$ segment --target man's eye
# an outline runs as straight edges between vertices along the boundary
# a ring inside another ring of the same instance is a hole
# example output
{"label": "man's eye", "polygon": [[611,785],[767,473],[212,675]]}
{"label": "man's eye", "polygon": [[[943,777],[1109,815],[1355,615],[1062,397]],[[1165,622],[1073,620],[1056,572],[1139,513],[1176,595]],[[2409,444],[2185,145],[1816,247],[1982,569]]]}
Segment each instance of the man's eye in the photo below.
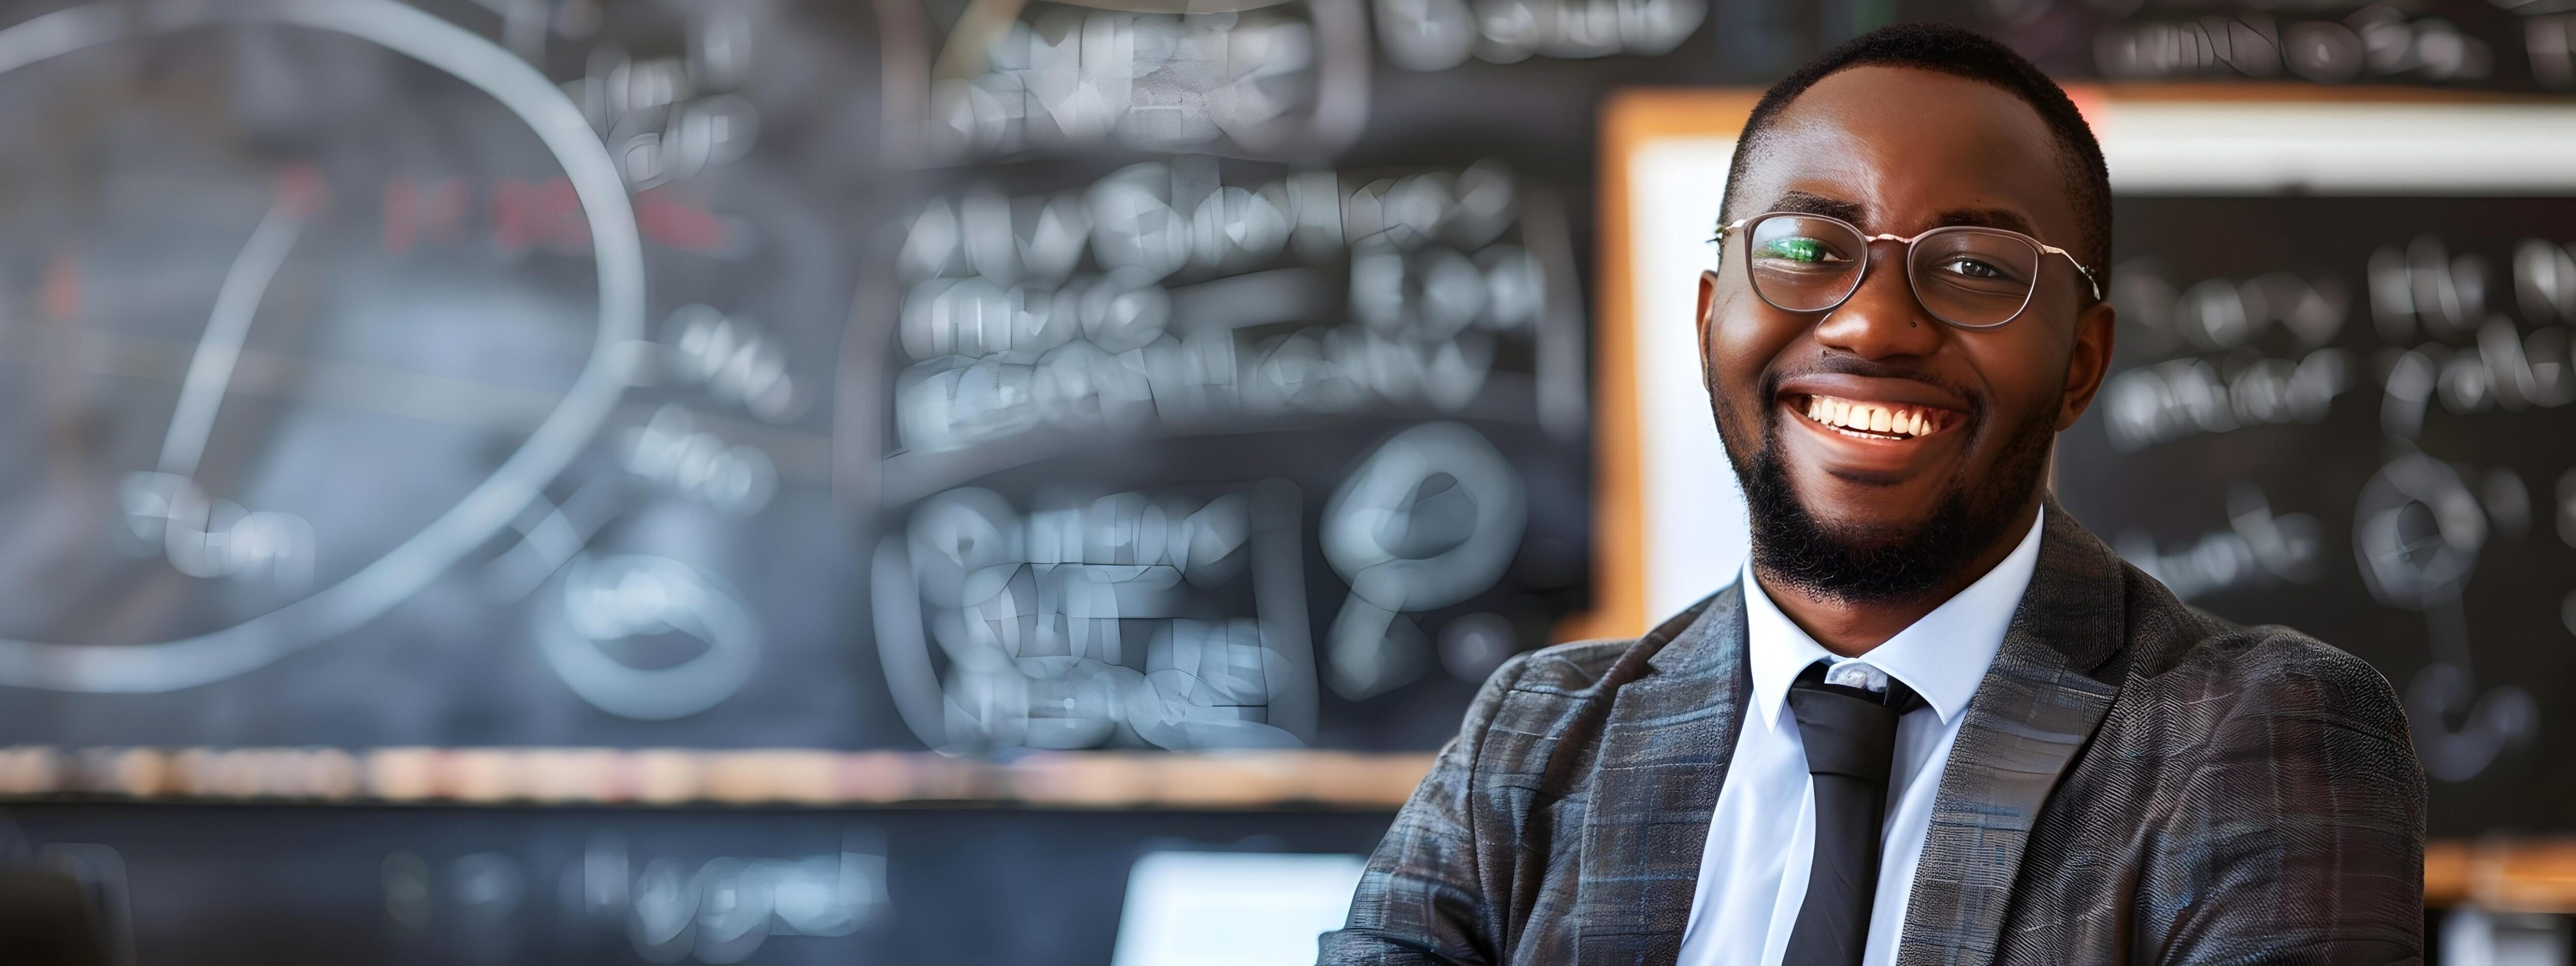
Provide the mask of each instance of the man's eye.
{"label": "man's eye", "polygon": [[2008,273],[1986,261],[1965,257],[1957,257],[1944,261],[1940,266],[1942,270],[1970,278],[1981,279],[2004,279],[2009,277]]}
{"label": "man's eye", "polygon": [[1772,239],[1765,244],[1765,253],[1771,257],[1806,263],[1820,263],[1830,259],[1831,251],[1825,243],[1818,239],[1798,237]]}

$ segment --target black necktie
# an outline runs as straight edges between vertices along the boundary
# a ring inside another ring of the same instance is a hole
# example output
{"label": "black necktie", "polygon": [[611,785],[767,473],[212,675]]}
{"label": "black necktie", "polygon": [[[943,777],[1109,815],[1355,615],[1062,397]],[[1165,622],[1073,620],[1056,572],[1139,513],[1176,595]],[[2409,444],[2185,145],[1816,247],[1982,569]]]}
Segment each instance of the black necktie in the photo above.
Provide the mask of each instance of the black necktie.
{"label": "black necktie", "polygon": [[1816,806],[1815,845],[1808,886],[1785,953],[1783,966],[1856,966],[1863,960],[1880,863],[1882,823],[1898,718],[1924,703],[1906,685],[1891,678],[1884,694],[1825,682],[1825,663],[1819,662],[1802,673],[1787,695],[1799,728],[1814,786]]}

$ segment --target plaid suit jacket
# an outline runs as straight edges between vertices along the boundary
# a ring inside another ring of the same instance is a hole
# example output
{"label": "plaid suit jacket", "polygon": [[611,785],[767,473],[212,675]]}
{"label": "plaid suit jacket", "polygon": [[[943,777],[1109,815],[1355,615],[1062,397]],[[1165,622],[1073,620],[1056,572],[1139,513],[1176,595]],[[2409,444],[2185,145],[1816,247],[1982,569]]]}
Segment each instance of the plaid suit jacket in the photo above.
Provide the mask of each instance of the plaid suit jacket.
{"label": "plaid suit jacket", "polygon": [[[2051,501],[2038,565],[1948,759],[1906,915],[1899,963],[2396,963],[2422,960],[2423,782],[2398,701],[2383,677],[2358,659],[2283,627],[2237,627],[2182,604],[2157,582],[2124,563]],[[1742,596],[1730,586],[1637,640],[1567,644],[1520,656],[1495,673],[1367,865],[1345,928],[1322,937],[1325,964],[1674,964],[1688,920],[1707,831],[1749,696]]]}

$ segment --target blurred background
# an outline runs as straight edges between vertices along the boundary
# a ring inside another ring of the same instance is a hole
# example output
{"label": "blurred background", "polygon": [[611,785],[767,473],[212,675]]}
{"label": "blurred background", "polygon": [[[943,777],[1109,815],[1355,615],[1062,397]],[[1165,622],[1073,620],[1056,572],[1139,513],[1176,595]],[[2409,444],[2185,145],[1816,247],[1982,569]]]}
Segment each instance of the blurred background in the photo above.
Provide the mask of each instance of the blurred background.
{"label": "blurred background", "polygon": [[1512,653],[1578,637],[1634,634],[1731,578],[1743,555],[1742,513],[1699,390],[1689,310],[1734,136],[1760,87],[1843,38],[1895,20],[1945,19],[2004,39],[2070,86],[2106,145],[2115,189],[2119,364],[2094,412],[2062,437],[2056,485],[2070,511],[2188,599],[2239,621],[2292,623],[2379,665],[2406,699],[2432,787],[2427,919],[2441,963],[2568,963],[2576,898],[2575,795],[2576,445],[2576,3],[2569,0],[837,0],[113,0],[0,5],[0,447],[0,830],[0,867],[48,871],[114,963],[1298,963],[1341,916],[1360,864],[1486,674]]}

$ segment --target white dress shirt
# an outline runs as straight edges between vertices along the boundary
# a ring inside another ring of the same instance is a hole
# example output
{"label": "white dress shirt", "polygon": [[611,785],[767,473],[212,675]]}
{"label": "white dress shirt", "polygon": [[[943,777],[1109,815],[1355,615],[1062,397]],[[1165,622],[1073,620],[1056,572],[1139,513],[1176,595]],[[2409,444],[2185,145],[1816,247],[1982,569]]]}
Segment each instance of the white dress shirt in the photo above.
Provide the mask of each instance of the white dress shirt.
{"label": "white dress shirt", "polygon": [[[1807,889],[1814,846],[1815,802],[1797,722],[1785,695],[1798,674],[1818,660],[1841,662],[1783,614],[1761,588],[1748,562],[1741,576],[1747,623],[1752,700],[1711,820],[1679,966],[1780,965]],[[2015,549],[1982,578],[1859,659],[1910,686],[1929,706],[1899,720],[1886,815],[1880,873],[1863,966],[1887,966],[1894,962],[1911,887],[1945,764],[1969,703],[1990,665],[2035,568],[2042,531],[2037,518]]]}

